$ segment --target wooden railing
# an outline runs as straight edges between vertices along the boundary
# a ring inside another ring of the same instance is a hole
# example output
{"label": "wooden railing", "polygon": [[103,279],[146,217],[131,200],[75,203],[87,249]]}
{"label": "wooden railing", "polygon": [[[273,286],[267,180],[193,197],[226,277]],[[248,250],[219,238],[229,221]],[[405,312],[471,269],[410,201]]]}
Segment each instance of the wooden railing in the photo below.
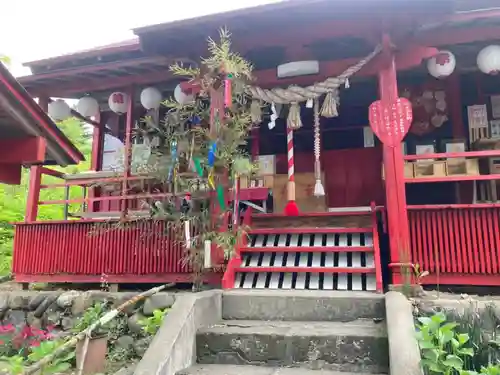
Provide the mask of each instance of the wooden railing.
{"label": "wooden railing", "polygon": [[[142,220],[124,224],[82,220],[80,221],[42,222],[29,224],[23,223],[16,225],[14,248],[13,273],[17,282],[89,282],[134,283],[192,282],[191,270],[184,260],[186,256],[183,242],[172,228],[166,228],[164,222]],[[216,282],[222,275],[208,272],[207,281]],[[220,260],[220,254],[211,254],[214,264]]]}
{"label": "wooden railing", "polygon": [[430,275],[421,280],[426,284],[473,285],[500,285],[500,204],[476,204],[474,205],[446,205],[424,206],[408,206],[408,213],[410,234],[411,262],[419,265],[422,270],[429,271]]}

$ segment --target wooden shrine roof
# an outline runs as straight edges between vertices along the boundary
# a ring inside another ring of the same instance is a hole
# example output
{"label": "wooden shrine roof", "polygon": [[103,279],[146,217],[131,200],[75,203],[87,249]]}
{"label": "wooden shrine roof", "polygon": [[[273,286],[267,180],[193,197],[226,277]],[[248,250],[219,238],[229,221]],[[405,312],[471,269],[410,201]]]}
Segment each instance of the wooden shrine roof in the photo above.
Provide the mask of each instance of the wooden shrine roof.
{"label": "wooden shrine roof", "polygon": [[[495,12],[490,9],[483,10],[482,14],[477,11],[488,7],[499,0],[475,0],[472,6],[470,0],[291,0],[277,3],[134,29],[138,39],[68,55],[27,63],[35,75],[18,78],[32,95],[46,94],[52,96],[76,98],[90,92],[104,103],[111,92],[132,84],[138,86],[165,84],[167,92],[174,88],[176,83],[168,68],[176,60],[196,63],[205,52],[207,36],[217,37],[218,29],[226,26],[232,34],[233,48],[253,63],[256,71],[266,70],[268,74],[280,64],[289,61],[292,53],[306,49],[310,58],[322,61],[336,61],[360,58],[368,54],[379,41],[382,24],[387,24],[396,44],[439,47],[476,41],[496,39],[500,32],[500,26],[482,26],[480,22],[494,21]],[[468,25],[475,30],[460,29],[457,33],[454,22],[466,20],[476,21]]]}
{"label": "wooden shrine roof", "polygon": [[26,136],[41,137],[46,138],[47,144],[46,163],[64,166],[71,164],[76,164],[85,158],[80,152],[60,130],[57,126],[33,99],[12,75],[4,65],[0,62],[0,138],[4,141],[10,139],[22,138]]}

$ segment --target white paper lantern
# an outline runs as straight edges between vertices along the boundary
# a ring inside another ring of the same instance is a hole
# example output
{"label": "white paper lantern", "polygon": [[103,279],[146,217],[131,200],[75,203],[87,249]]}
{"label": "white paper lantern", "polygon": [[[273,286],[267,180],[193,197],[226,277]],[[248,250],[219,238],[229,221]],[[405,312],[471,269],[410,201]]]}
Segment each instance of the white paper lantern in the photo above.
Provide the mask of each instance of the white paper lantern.
{"label": "white paper lantern", "polygon": [[119,114],[123,114],[127,112],[128,102],[128,96],[126,93],[120,92],[115,92],[110,95],[110,96],[108,100],[108,104],[111,110],[116,113]]}
{"label": "white paper lantern", "polygon": [[99,112],[99,105],[97,101],[97,100],[92,97],[88,96],[85,96],[80,99],[77,104],[77,110],[82,116],[87,117],[91,117],[96,116]]}
{"label": "white paper lantern", "polygon": [[50,102],[48,106],[48,113],[51,118],[56,121],[62,121],[70,117],[71,117],[71,109],[67,103],[63,100],[61,99],[57,99],[57,100]]}
{"label": "white paper lantern", "polygon": [[141,103],[145,109],[149,110],[152,109],[157,109],[160,107],[162,100],[162,95],[160,91],[156,88],[154,87],[148,87],[144,89],[143,89],[141,93],[140,98]]}
{"label": "white paper lantern", "polygon": [[497,74],[500,70],[500,45],[489,45],[481,50],[477,56],[477,63],[478,67],[483,73],[488,74]]}
{"label": "white paper lantern", "polygon": [[430,74],[431,75],[436,78],[444,78],[452,74],[455,69],[456,65],[456,59],[454,55],[449,51],[440,51],[437,55],[431,58],[427,62],[427,67]]}
{"label": "white paper lantern", "polygon": [[182,91],[180,84],[178,85],[177,85],[174,91],[174,97],[177,102],[183,105],[191,103],[194,101],[194,95],[186,94]]}

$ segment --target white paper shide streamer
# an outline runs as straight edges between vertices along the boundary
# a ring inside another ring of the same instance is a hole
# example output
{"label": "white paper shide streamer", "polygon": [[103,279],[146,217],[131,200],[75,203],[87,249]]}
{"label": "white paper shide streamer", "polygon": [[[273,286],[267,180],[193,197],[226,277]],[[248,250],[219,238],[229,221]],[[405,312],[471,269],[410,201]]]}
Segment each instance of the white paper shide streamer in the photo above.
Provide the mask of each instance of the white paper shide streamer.
{"label": "white paper shide streamer", "polygon": [[205,240],[204,243],[204,268],[210,268],[212,267],[211,254],[211,241],[209,240]]}

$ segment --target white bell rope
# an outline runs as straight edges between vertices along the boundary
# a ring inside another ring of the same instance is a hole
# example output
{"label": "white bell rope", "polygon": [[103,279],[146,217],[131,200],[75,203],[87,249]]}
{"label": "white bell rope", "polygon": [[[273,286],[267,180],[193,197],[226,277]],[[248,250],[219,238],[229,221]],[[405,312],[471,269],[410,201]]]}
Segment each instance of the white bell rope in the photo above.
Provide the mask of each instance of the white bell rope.
{"label": "white bell rope", "polygon": [[315,160],[314,169],[316,182],[315,183],[314,191],[313,196],[320,197],[325,195],[324,187],[321,180],[320,148],[321,146],[320,139],[320,126],[319,103],[319,99],[316,99],[314,103],[314,152]]}

